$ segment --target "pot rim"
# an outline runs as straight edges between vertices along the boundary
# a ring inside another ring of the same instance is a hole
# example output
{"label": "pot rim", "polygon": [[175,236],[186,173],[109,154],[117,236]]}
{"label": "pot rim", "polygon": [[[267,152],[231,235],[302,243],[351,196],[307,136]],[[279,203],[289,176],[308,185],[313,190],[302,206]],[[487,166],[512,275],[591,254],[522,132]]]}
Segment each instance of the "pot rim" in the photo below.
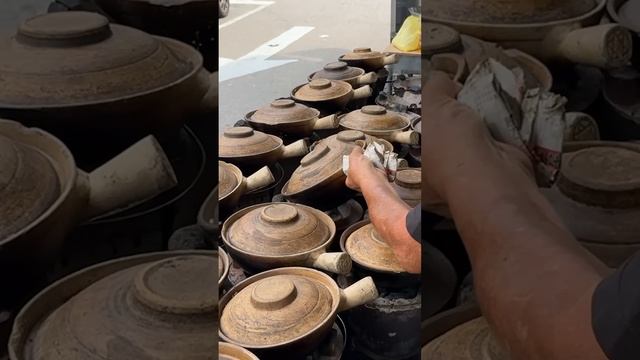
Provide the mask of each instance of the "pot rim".
{"label": "pot rim", "polygon": [[221,202],[227,199],[228,198],[230,198],[237,193],[245,180],[244,175],[243,175],[241,170],[235,165],[218,159],[219,163],[223,163],[229,165],[230,170],[236,178],[237,182],[236,186],[226,195],[220,198],[219,196],[218,201]]}
{"label": "pot rim", "polygon": [[[308,256],[314,253],[323,252],[334,240],[336,232],[336,227],[334,222],[328,215],[321,211],[309,206],[301,204],[277,203],[272,202],[253,205],[242,209],[229,216],[222,226],[221,235],[225,246],[237,253],[241,254],[244,261],[248,260],[248,256],[261,258],[266,260],[279,259],[289,261],[294,261],[299,258]],[[312,211],[316,215],[318,219],[322,221],[329,227],[330,235],[328,239],[320,245],[307,251],[295,254],[283,255],[267,255],[255,253],[238,248],[229,242],[227,235],[230,226],[237,221],[240,217],[253,210],[266,206],[271,204],[283,204],[305,208]]]}
{"label": "pot rim", "polygon": [[321,100],[305,100],[298,97],[295,94],[299,89],[308,84],[309,83],[302,84],[295,87],[291,92],[291,98],[297,102],[304,103],[321,103],[340,100],[347,98],[349,98],[349,102],[352,99],[354,90],[352,86],[348,82],[341,80],[329,80],[332,81],[339,82],[343,82],[349,86],[350,90],[345,94]]}
{"label": "pot rim", "polygon": [[312,107],[308,107],[314,111],[315,115],[311,117],[304,119],[273,124],[260,121],[253,120],[252,116],[258,111],[257,109],[249,112],[245,115],[244,119],[248,122],[254,124],[259,124],[263,126],[278,127],[297,126],[304,125],[305,123],[314,121],[319,119],[320,115],[320,111]]}
{"label": "pot rim", "polygon": [[[359,67],[352,66],[346,65],[349,67],[359,70],[360,74],[352,77],[338,80],[343,81],[349,83],[351,82],[349,81],[354,81],[358,78],[367,73],[366,72],[365,70]],[[308,75],[307,79],[309,82],[313,80],[313,76],[323,70],[318,70]],[[332,79],[330,80],[334,80],[336,79]]]}
{"label": "pot rim", "polygon": [[338,117],[339,125],[342,128],[348,130],[356,130],[375,137],[385,136],[389,136],[391,134],[395,132],[403,132],[411,129],[411,121],[405,116],[401,114],[403,113],[398,113],[405,123],[403,127],[395,129],[386,130],[382,130],[362,129],[354,128],[344,125],[342,121],[349,113],[345,113]]}

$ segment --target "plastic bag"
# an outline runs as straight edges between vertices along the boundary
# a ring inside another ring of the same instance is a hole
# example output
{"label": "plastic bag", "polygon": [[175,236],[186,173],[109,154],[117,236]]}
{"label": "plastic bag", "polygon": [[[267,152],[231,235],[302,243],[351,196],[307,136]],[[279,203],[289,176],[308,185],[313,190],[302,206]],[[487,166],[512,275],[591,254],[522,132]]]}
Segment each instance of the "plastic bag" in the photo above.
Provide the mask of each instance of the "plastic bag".
{"label": "plastic bag", "polygon": [[393,39],[392,44],[397,48],[402,51],[408,52],[413,51],[420,50],[421,46],[421,20],[419,16],[411,15],[405,19],[402,26],[399,31]]}

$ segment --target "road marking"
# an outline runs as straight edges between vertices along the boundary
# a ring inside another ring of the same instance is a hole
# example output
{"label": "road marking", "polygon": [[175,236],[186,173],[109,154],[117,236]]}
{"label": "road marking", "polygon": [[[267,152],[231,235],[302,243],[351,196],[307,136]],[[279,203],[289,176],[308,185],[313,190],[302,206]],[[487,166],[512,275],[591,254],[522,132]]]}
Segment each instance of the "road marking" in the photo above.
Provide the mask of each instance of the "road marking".
{"label": "road marking", "polygon": [[235,0],[230,2],[230,4],[247,5],[259,5],[258,7],[247,12],[239,16],[221,24],[219,24],[219,29],[221,29],[231,25],[247,17],[260,11],[273,4],[273,1],[251,0]]}
{"label": "road marking", "polygon": [[314,27],[302,26],[295,26],[275,38],[266,42],[254,50],[234,61],[227,61],[230,59],[224,59],[225,63],[220,62],[219,69],[219,83],[224,81],[248,75],[298,61],[297,59],[277,60],[267,60],[271,57],[301,38],[314,29]]}
{"label": "road marking", "polygon": [[219,57],[219,67],[221,67],[230,63],[234,61],[236,61],[235,60],[228,58]]}

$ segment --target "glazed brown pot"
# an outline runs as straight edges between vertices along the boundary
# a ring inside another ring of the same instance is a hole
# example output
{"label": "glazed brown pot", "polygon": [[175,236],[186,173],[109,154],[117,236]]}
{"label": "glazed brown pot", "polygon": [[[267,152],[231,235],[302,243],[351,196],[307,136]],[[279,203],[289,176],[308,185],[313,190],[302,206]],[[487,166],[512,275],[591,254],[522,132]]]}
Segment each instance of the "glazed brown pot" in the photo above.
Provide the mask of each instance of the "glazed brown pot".
{"label": "glazed brown pot", "polygon": [[544,61],[559,60],[607,68],[622,66],[630,60],[632,53],[632,41],[630,32],[621,26],[614,24],[598,25],[608,0],[573,1],[557,0],[534,1],[504,0],[481,1],[477,0],[435,0],[425,4],[423,21],[445,24],[463,33],[489,41],[500,43],[504,48],[516,48],[532,55]]}
{"label": "glazed brown pot", "polygon": [[318,210],[299,204],[274,203],[256,205],[240,210],[226,220],[222,229],[222,238],[226,247],[234,258],[242,261],[253,269],[263,270],[289,266],[303,266],[312,267],[339,274],[348,274],[351,269],[351,259],[345,252],[329,253],[327,249],[334,239],[336,230],[335,225],[329,216]]}
{"label": "glazed brown pot", "polygon": [[405,169],[401,169],[397,171],[395,180],[391,185],[403,201],[404,200],[409,206],[414,207],[419,205],[422,201],[421,196],[421,168],[407,168]]}
{"label": "glazed brown pot", "polygon": [[0,114],[61,134],[74,133],[85,135],[107,132],[121,135],[126,129],[127,137],[132,133],[145,135],[154,132],[178,129],[190,115],[216,109],[217,80],[202,67],[202,56],[189,45],[170,39],[152,36],[136,29],[109,23],[108,19],[96,13],[70,11],[41,15],[27,20],[19,26],[16,36],[0,41]]}
{"label": "glazed brown pot", "polygon": [[299,104],[290,99],[279,99],[273,101],[271,104],[249,113],[245,116],[245,120],[250,123],[252,127],[265,132],[273,134],[290,134],[296,136],[305,137],[310,136],[316,130],[337,129],[338,123],[336,115],[330,115],[320,118],[320,111],[309,107],[303,104]]}
{"label": "glazed brown pot", "polygon": [[341,128],[361,131],[369,135],[384,139],[392,142],[415,145],[419,143],[419,134],[410,129],[410,120],[399,113],[387,110],[383,107],[378,105],[368,105],[363,107],[359,110],[353,111],[340,117],[340,124]]}
{"label": "glazed brown pot", "polygon": [[339,57],[339,61],[346,62],[348,65],[361,68],[367,71],[376,71],[386,66],[397,62],[398,60],[397,55],[393,54],[388,55],[377,51],[373,51],[369,48],[356,48],[356,49]]}
{"label": "glazed brown pot", "polygon": [[224,342],[219,342],[218,347],[218,354],[221,360],[259,360],[259,358],[249,351],[243,348],[233,344]]}
{"label": "glazed brown pot", "polygon": [[339,61],[340,62],[333,62],[325,65],[322,70],[313,73],[308,76],[308,80],[309,82],[315,79],[341,80],[350,84],[354,90],[365,85],[370,85],[375,83],[378,79],[377,74],[374,72],[365,73],[365,70],[361,68],[348,66],[347,63]]}
{"label": "glazed brown pot", "polygon": [[306,84],[300,85],[293,89],[290,96],[296,101],[315,108],[328,109],[335,111],[344,109],[351,101],[368,98],[372,94],[372,90],[370,86],[366,85],[354,90],[349,83],[339,80],[315,79]]}
{"label": "glazed brown pot", "polygon": [[241,282],[228,292],[220,301],[220,327],[219,334],[221,339],[247,349],[261,357],[275,358],[296,358],[312,352],[326,338],[336,318],[337,313],[366,303],[378,297],[378,292],[371,278],[367,277],[343,290],[339,288],[333,279],[320,271],[298,267],[290,267],[271,270],[255,275]]}
{"label": "glazed brown pot", "polygon": [[143,139],[116,157],[90,173],[78,169],[70,152],[60,140],[39,129],[26,127],[14,121],[0,120],[0,166],[3,170],[0,180],[0,197],[3,201],[0,205],[0,267],[25,270],[28,274],[36,269],[40,270],[56,258],[66,236],[77,223],[117,210],[122,210],[147,200],[178,184],[170,162],[153,136]]}
{"label": "glazed brown pot", "polygon": [[228,211],[234,208],[238,203],[241,196],[246,193],[266,186],[274,182],[275,180],[270,170],[265,166],[247,178],[244,177],[240,169],[233,165],[219,160],[219,181],[218,194],[219,208],[224,211]]}
{"label": "glazed brown pot", "polygon": [[286,158],[301,157],[307,154],[309,151],[305,140],[299,140],[289,145],[285,146],[279,137],[254,130],[249,127],[233,127],[225,130],[219,137],[219,158],[223,160],[244,168],[249,167],[257,167],[273,165],[278,161]]}
{"label": "glazed brown pot", "polygon": [[[66,360],[109,359],[174,359],[182,357],[205,359],[216,359],[216,314],[218,302],[217,289],[215,285],[217,258],[214,251],[175,251],[140,255],[113,260],[89,267],[66,277],[49,286],[28,302],[16,317],[9,343],[9,355],[11,360],[36,359],[62,359]],[[177,337],[183,340],[176,342]]]}

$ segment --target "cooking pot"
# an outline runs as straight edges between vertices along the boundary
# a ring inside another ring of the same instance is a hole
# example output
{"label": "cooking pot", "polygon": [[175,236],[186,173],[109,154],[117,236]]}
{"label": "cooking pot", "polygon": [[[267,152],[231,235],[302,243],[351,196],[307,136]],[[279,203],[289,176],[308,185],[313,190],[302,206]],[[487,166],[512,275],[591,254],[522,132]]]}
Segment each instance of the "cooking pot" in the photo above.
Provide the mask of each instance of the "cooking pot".
{"label": "cooking pot", "polygon": [[422,26],[424,33],[424,38],[422,48],[423,56],[431,57],[431,56],[442,53],[460,53],[462,46],[460,34],[457,30],[445,25],[429,22],[425,23],[423,22]]}
{"label": "cooking pot", "polygon": [[482,1],[478,0],[434,0],[424,4],[423,21],[445,24],[464,34],[499,43],[506,48],[516,48],[530,54],[543,61],[560,60],[606,68],[623,66],[632,58],[632,40],[630,32],[621,26],[614,24],[598,25],[608,0],[545,0],[541,1],[501,0]]}
{"label": "cooking pot", "polygon": [[397,62],[398,58],[396,54],[389,54],[389,55],[376,51],[372,51],[371,48],[366,48],[356,48],[349,52],[339,57],[339,61],[344,62],[351,66],[361,68],[367,71],[376,71],[387,65],[393,64]]}
{"label": "cooking pot", "polygon": [[309,82],[315,79],[341,80],[350,84],[355,89],[367,85],[375,84],[378,78],[376,72],[371,72],[365,73],[364,69],[356,67],[350,67],[344,62],[340,61],[338,62],[333,62],[325,65],[322,70],[315,72],[308,76],[308,80]]}
{"label": "cooking pot", "polygon": [[441,360],[508,360],[512,358],[498,342],[494,336],[485,318],[480,317],[475,319],[454,327],[443,335],[433,340],[424,346],[422,350],[422,357],[426,359]]}
{"label": "cooking pot", "polygon": [[49,286],[29,301],[16,317],[9,343],[9,355],[11,360],[42,359],[86,360],[91,359],[172,359],[181,358],[216,359],[216,315],[218,299],[215,283],[217,258],[213,251],[177,251],[145,254],[113,260],[89,267],[66,277]]}
{"label": "cooking pot", "polygon": [[295,136],[306,137],[311,135],[314,130],[337,129],[338,125],[337,117],[333,114],[320,118],[320,111],[302,104],[297,103],[290,99],[279,99],[274,101],[269,105],[249,113],[245,116],[245,120],[253,127],[261,131],[273,134],[290,134]]}
{"label": "cooking pot", "polygon": [[54,259],[62,246],[65,237],[75,224],[99,215],[133,206],[175,186],[177,181],[168,159],[153,136],[142,139],[124,152],[90,173],[86,173],[76,167],[73,156],[61,141],[40,129],[26,127],[14,121],[0,120],[0,186],[0,247],[0,263],[2,269],[12,269],[11,275],[17,270],[40,270]]}
{"label": "cooking pot", "polygon": [[107,132],[130,136],[178,129],[190,114],[218,108],[215,100],[218,85],[213,75],[203,69],[201,55],[189,45],[170,39],[153,36],[129,27],[109,23],[108,19],[96,13],[69,11],[36,16],[23,22],[14,36],[0,40],[0,114],[49,130],[64,137],[65,142],[72,134],[86,136],[98,134],[96,142]]}
{"label": "cooking pot", "polygon": [[259,360],[259,358],[249,351],[243,348],[233,344],[224,342],[219,342],[218,347],[218,354],[221,360]]}
{"label": "cooking pot", "polygon": [[223,160],[244,168],[251,167],[257,167],[273,165],[278,161],[286,158],[301,157],[309,152],[306,142],[302,139],[284,147],[282,139],[276,136],[267,134],[253,129],[249,127],[233,127],[225,130],[219,137],[219,158]]}
{"label": "cooking pot", "polygon": [[421,202],[421,168],[406,168],[404,169],[399,169],[396,174],[396,178],[392,184],[392,186],[401,199],[405,201],[409,206],[413,207],[418,206]]}
{"label": "cooking pot", "polygon": [[368,98],[372,93],[371,87],[367,85],[361,87],[354,90],[349,83],[339,80],[313,79],[309,83],[297,86],[291,93],[292,99],[312,107],[328,110],[335,111],[344,109],[349,103],[355,100]]}
{"label": "cooking pot", "polygon": [[404,144],[412,144],[414,145],[419,143],[419,133],[410,130],[410,120],[398,113],[386,110],[384,107],[377,105],[367,105],[358,110],[353,111],[340,117],[340,125],[342,128],[361,131],[367,134],[393,142]]}
{"label": "cooking pot", "polygon": [[349,273],[351,269],[351,258],[344,252],[328,253],[327,249],[331,244],[334,238],[336,230],[335,225],[329,216],[318,210],[299,204],[274,203],[256,205],[240,210],[227,219],[223,225],[222,232],[222,239],[233,257],[241,261],[252,269],[261,270],[290,266],[307,266],[339,274]]}
{"label": "cooking pot", "polygon": [[393,145],[386,140],[369,135],[357,130],[344,130],[336,134],[320,140],[313,144],[312,148],[320,143],[324,143],[331,147],[339,147],[344,145],[342,144],[347,144],[351,146],[367,146],[374,142],[382,145],[385,151],[393,151],[394,149]]}
{"label": "cooking pot", "polygon": [[218,194],[219,208],[225,212],[234,208],[238,203],[241,196],[246,193],[266,186],[274,182],[275,180],[270,170],[265,166],[247,178],[244,177],[240,169],[233,165],[219,160],[219,181]]}
{"label": "cooking pot", "polygon": [[367,277],[345,289],[340,289],[332,278],[322,272],[307,268],[292,267],[270,270],[250,277],[237,285],[220,300],[221,313],[219,335],[222,340],[244,347],[261,357],[266,356],[272,358],[292,358],[312,352],[330,332],[337,313],[369,302],[378,297],[378,292],[371,278]]}

